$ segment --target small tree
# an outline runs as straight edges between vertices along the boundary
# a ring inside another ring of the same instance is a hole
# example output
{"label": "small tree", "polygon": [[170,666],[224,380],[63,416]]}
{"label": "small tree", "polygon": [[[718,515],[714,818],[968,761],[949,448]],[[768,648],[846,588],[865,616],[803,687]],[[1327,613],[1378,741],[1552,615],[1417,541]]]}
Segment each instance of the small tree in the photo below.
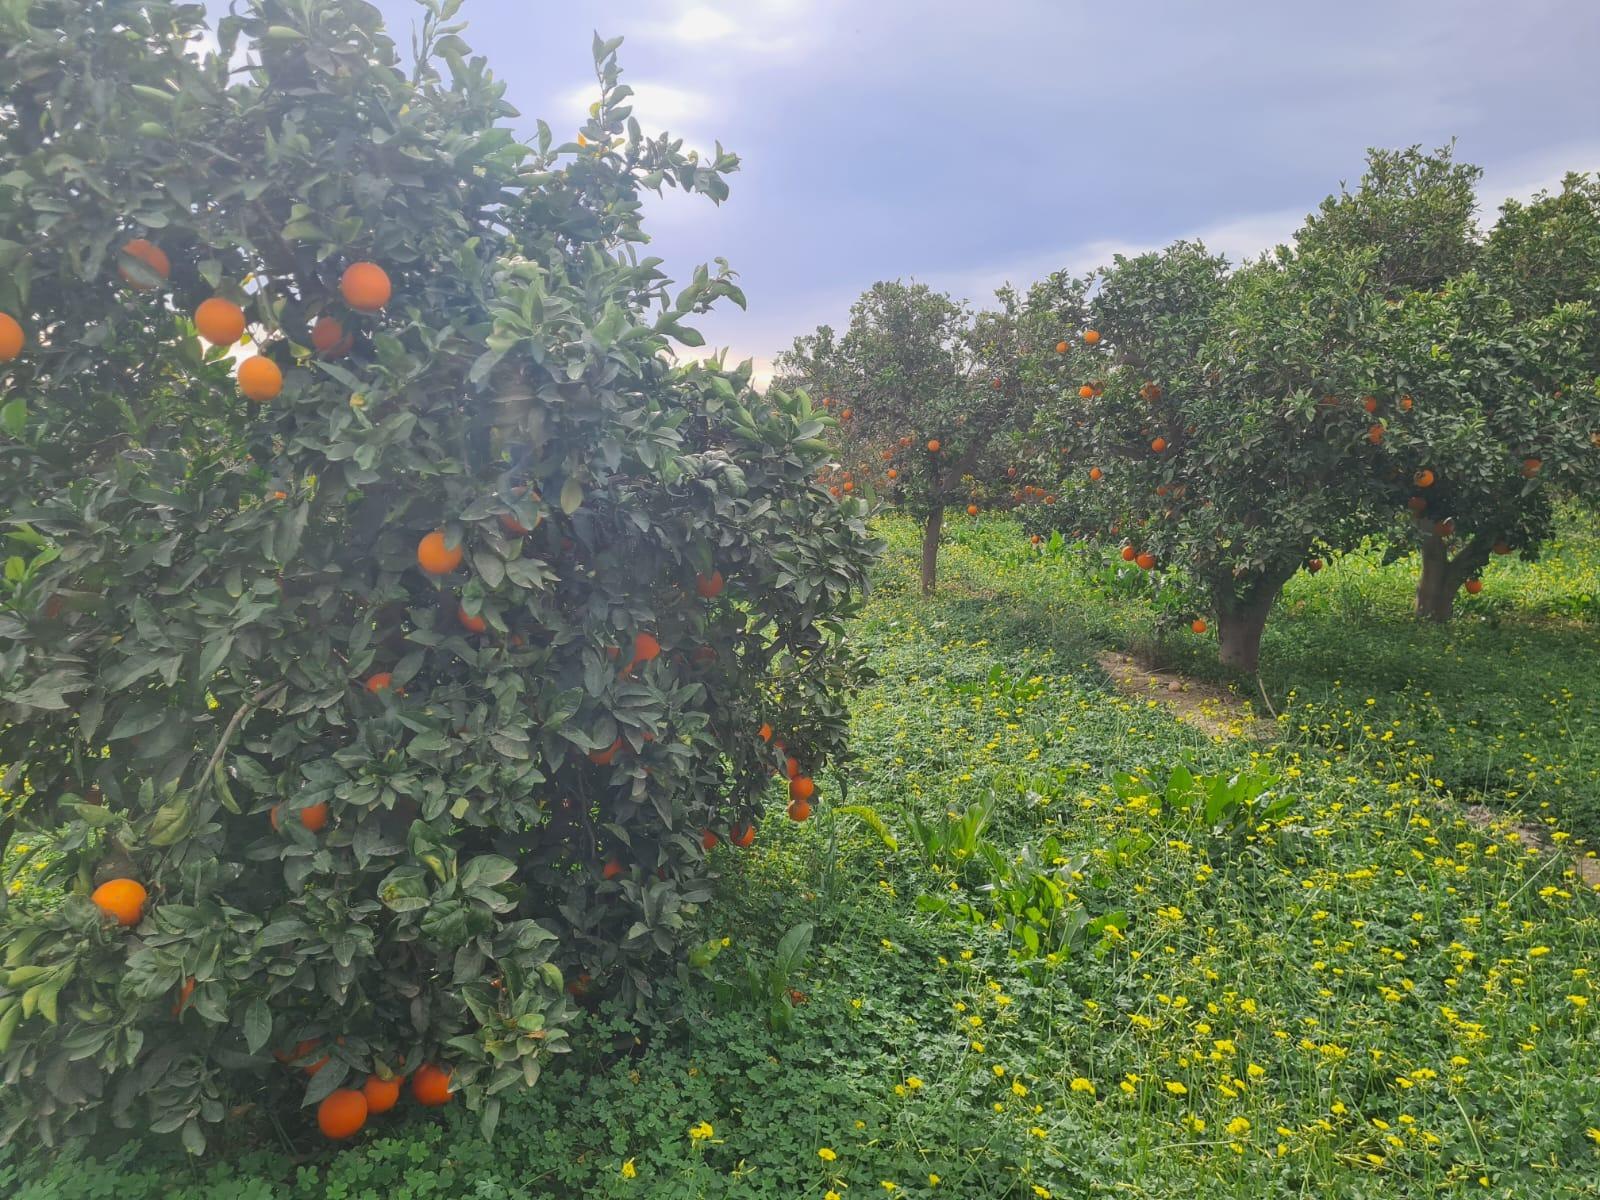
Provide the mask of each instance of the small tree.
{"label": "small tree", "polygon": [[1372,462],[1390,502],[1406,515],[1395,527],[1394,551],[1418,550],[1421,563],[1416,599],[1418,616],[1448,620],[1460,588],[1474,579],[1496,549],[1534,556],[1551,531],[1551,490],[1585,488],[1600,479],[1600,460],[1588,436],[1600,423],[1593,383],[1600,357],[1594,302],[1600,299],[1600,211],[1596,186],[1570,175],[1559,197],[1541,196],[1527,206],[1511,201],[1485,242],[1473,222],[1478,168],[1454,161],[1449,147],[1427,155],[1415,147],[1401,152],[1372,151],[1359,187],[1329,198],[1298,236],[1301,247],[1372,256],[1372,282],[1389,302],[1382,325],[1384,394],[1371,397],[1375,416],[1391,433]]}
{"label": "small tree", "polygon": [[[0,183],[0,495],[8,551],[0,600],[0,822],[29,836],[11,864],[60,898],[4,912],[0,1007],[0,1108],[7,1137],[24,1128],[47,1142],[109,1123],[170,1132],[198,1151],[241,1092],[318,1106],[336,1133],[405,1074],[428,1105],[461,1091],[492,1129],[504,1088],[532,1084],[591,989],[642,999],[702,903],[720,839],[748,846],[770,777],[790,755],[808,771],[841,749],[856,658],[840,642],[872,550],[855,503],[836,504],[814,484],[829,422],[801,397],[751,394],[747,370],[673,363],[670,340],[699,343],[682,321],[738,290],[705,270],[673,297],[655,259],[639,258],[641,189],[674,185],[720,200],[733,155],[701,160],[633,120],[611,42],[595,41],[598,102],[575,141],[515,139],[502,90],[448,22],[459,0],[428,0],[409,74],[371,6],[356,0],[256,0],[219,24],[217,53],[195,53],[202,7],[165,0],[96,0],[0,9],[3,176]],[[235,365],[231,348],[248,326],[252,358]]]}
{"label": "small tree", "polygon": [[778,360],[779,378],[821,395],[839,418],[839,450],[844,467],[833,487],[854,492],[858,484],[875,484],[924,525],[920,584],[929,593],[936,584],[938,547],[947,506],[975,506],[988,497],[987,482],[1005,468],[999,464],[1031,421],[1030,392],[1022,387],[1017,369],[1018,328],[1014,299],[1003,293],[1004,310],[975,318],[965,305],[920,283],[875,283],[852,307],[850,325],[841,338],[827,325],[799,339]]}
{"label": "small tree", "polygon": [[1118,259],[1101,276],[1089,319],[1103,339],[1105,361],[1098,381],[1067,377],[1056,386],[1042,435],[1065,450],[1071,476],[1063,485],[1062,525],[1122,539],[1125,558],[1143,570],[1180,569],[1172,585],[1194,587],[1198,602],[1215,612],[1222,662],[1243,671],[1255,672],[1266,619],[1284,583],[1322,547],[1353,546],[1372,525],[1366,462],[1377,451],[1358,399],[1371,379],[1372,363],[1366,339],[1381,305],[1363,286],[1367,263],[1338,255],[1279,251],[1230,274],[1224,261],[1193,243],[1179,243],[1163,252]]}

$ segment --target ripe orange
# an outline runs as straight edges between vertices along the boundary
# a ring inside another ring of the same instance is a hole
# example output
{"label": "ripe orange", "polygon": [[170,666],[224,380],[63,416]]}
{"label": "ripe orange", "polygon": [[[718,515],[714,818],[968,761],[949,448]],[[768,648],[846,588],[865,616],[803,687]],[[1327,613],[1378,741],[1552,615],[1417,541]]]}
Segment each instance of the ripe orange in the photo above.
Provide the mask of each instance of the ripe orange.
{"label": "ripe orange", "polygon": [[1524,459],[1522,464],[1521,473],[1525,478],[1531,478],[1538,474],[1542,467],[1542,460],[1536,457],[1529,457]]}
{"label": "ripe orange", "polygon": [[224,298],[214,296],[200,303],[194,314],[194,323],[200,336],[214,345],[231,346],[238,342],[244,334],[246,323],[245,313],[240,306]]}
{"label": "ripe orange", "polygon": [[1088,399],[1094,397],[1094,388],[1090,384],[1085,384],[1080,387],[1078,391],[1080,398]]}
{"label": "ripe orange", "polygon": [[480,634],[486,631],[488,627],[488,621],[483,616],[473,616],[466,611],[464,604],[458,606],[457,618],[460,624],[469,632],[475,634]]}
{"label": "ripe orange", "polygon": [[759,727],[758,736],[765,742],[771,742],[773,735],[773,730],[770,724],[765,722]]}
{"label": "ripe orange", "polygon": [[1420,488],[1427,488],[1433,485],[1435,481],[1435,475],[1430,469],[1422,469],[1415,474],[1414,479],[1415,485]]}
{"label": "ripe orange", "polygon": [[341,322],[332,316],[324,315],[318,317],[311,327],[310,334],[313,348],[324,357],[334,359],[342,357],[349,352],[353,344],[353,337],[346,333]]}
{"label": "ripe orange", "polygon": [[376,1074],[371,1074],[362,1086],[361,1091],[366,1100],[368,1113],[374,1115],[389,1111],[397,1104],[404,1081],[404,1077],[398,1075],[385,1079]]}
{"label": "ripe orange", "polygon": [[813,811],[811,804],[803,799],[795,799],[789,805],[787,811],[791,819],[800,822],[808,820]]}
{"label": "ripe orange", "polygon": [[1378,402],[1377,398],[1369,395],[1363,398],[1362,405],[1365,411],[1369,414],[1376,414],[1378,407]]}
{"label": "ripe orange", "polygon": [[425,1064],[418,1068],[411,1080],[411,1089],[413,1097],[420,1104],[426,1107],[437,1107],[448,1103],[452,1094],[450,1089],[451,1072],[432,1064]]}
{"label": "ripe orange", "polygon": [[1384,435],[1384,429],[1382,425],[1376,424],[1370,426],[1366,436],[1369,442],[1375,445],[1381,443]]}
{"label": "ripe orange", "polygon": [[839,415],[842,422],[848,422],[853,417],[853,410],[849,408],[846,408],[841,411]]}
{"label": "ripe orange", "polygon": [[1415,516],[1421,516],[1426,510],[1428,506],[1426,500],[1419,496],[1413,496],[1407,500],[1407,507]]}
{"label": "ripe orange", "polygon": [[183,1011],[192,996],[196,986],[196,980],[192,977],[186,977],[180,988],[178,1001],[172,1007],[171,1012],[174,1017],[181,1017]]}
{"label": "ripe orange", "polygon": [[1453,519],[1447,518],[1436,523],[1435,528],[1435,533],[1441,538],[1449,538],[1453,536],[1456,528]]}
{"label": "ripe orange", "polygon": [[891,467],[887,472],[887,478],[891,480],[897,479],[898,475],[898,471]]}
{"label": "ripe orange", "polygon": [[1399,406],[1404,411],[1410,411],[1413,407],[1413,398],[1408,394],[1399,397]]}
{"label": "ripe orange", "polygon": [[[160,286],[160,281],[164,281],[170,276],[170,261],[162,250],[144,238],[134,238],[121,247],[121,255],[136,261],[141,266],[131,269],[127,262],[119,263],[119,276],[138,291],[152,290]],[[150,279],[151,275],[158,276],[158,280]]]}
{"label": "ripe orange", "polygon": [[92,902],[105,914],[115,918],[121,926],[135,925],[139,920],[148,897],[146,889],[135,880],[118,877],[100,884],[91,895]]}
{"label": "ripe orange", "polygon": [[368,1101],[363,1091],[345,1088],[335,1090],[322,1100],[317,1109],[318,1126],[324,1136],[332,1140],[341,1140],[353,1136],[366,1124],[369,1108]]}
{"label": "ripe orange", "polygon": [[1483,588],[1482,580],[1474,578],[1468,580],[1465,584],[1465,589],[1469,594],[1476,595],[1480,593]]}
{"label": "ripe orange", "polygon": [[608,748],[602,751],[598,750],[589,752],[588,757],[595,765],[607,766],[611,763],[622,748],[624,743],[619,735]]}
{"label": "ripe orange", "polygon": [[20,353],[25,340],[22,328],[15,318],[5,313],[0,313],[0,362],[14,360]]}
{"label": "ripe orange", "polygon": [[976,504],[969,504],[966,510],[969,516],[974,516],[978,515],[979,509]]}
{"label": "ripe orange", "polygon": [[423,571],[433,576],[443,576],[455,570],[463,560],[463,550],[459,544],[453,548],[447,547],[443,530],[437,530],[424,536],[419,542],[417,549],[417,561]]}
{"label": "ripe orange", "polygon": [[1144,552],[1137,555],[1135,561],[1140,568],[1147,571],[1152,569],[1156,564],[1156,560],[1153,554],[1148,552]]}
{"label": "ripe orange", "polygon": [[1058,354],[1065,354],[1069,348],[1069,343],[1064,340],[1057,342],[1055,349]]}
{"label": "ripe orange", "polygon": [[608,881],[615,880],[624,873],[624,868],[618,859],[613,856],[606,861],[602,869],[603,878]]}
{"label": "ripe orange", "polygon": [[1140,389],[1140,397],[1147,402],[1153,402],[1161,398],[1162,394],[1162,390],[1158,385],[1153,382],[1146,382]]}
{"label": "ripe orange", "polygon": [[1197,618],[1191,623],[1191,628],[1194,633],[1198,635],[1202,635],[1206,633],[1208,629],[1208,623],[1202,618]]}
{"label": "ripe orange", "polygon": [[1137,553],[1131,545],[1125,545],[1121,551],[1121,556],[1124,561],[1131,562],[1137,557]]}
{"label": "ripe orange", "polygon": [[1098,344],[1101,339],[1100,333],[1093,329],[1088,329],[1083,334],[1083,339],[1086,344],[1092,346]]}
{"label": "ripe orange", "polygon": [[635,664],[651,661],[657,658],[661,652],[661,644],[655,636],[647,632],[641,632],[635,636],[633,655]]}
{"label": "ripe orange", "polygon": [[1103,477],[1103,473],[1101,469],[1097,467],[1093,467],[1089,472],[1089,478],[1094,481],[1100,481]]}
{"label": "ripe orange", "polygon": [[518,519],[510,514],[498,514],[498,521],[503,530],[510,536],[521,537],[528,535],[532,531],[521,523]]}
{"label": "ripe orange", "polygon": [[[297,815],[302,825],[312,833],[318,833],[326,827],[329,817],[329,805],[325,802],[318,802],[299,809]],[[274,831],[278,830],[280,826],[279,816],[280,806],[275,804],[269,811],[269,821]]]}
{"label": "ripe orange", "polygon": [[730,841],[741,848],[748,848],[754,843],[756,831],[753,823],[746,822],[735,826],[730,832]]}
{"label": "ripe orange", "polygon": [[340,292],[349,307],[359,312],[374,313],[385,307],[392,295],[392,285],[388,275],[382,268],[372,262],[356,262],[345,269],[340,282]]}
{"label": "ripe orange", "polygon": [[929,453],[939,453],[942,445],[938,439],[930,439],[927,443],[927,449]]}
{"label": "ripe orange", "polygon": [[265,403],[277,397],[281,392],[283,384],[283,375],[277,364],[270,359],[259,354],[241,361],[237,370],[237,379],[241,393],[252,402]]}
{"label": "ripe orange", "polygon": [[715,848],[719,843],[718,835],[708,827],[707,829],[702,830],[700,841],[705,850],[709,851]]}
{"label": "ripe orange", "polygon": [[372,675],[366,682],[365,686],[369,693],[375,694],[388,689],[392,686],[392,672],[379,672]]}
{"label": "ripe orange", "polygon": [[843,483],[842,488],[843,492],[850,493],[854,491],[854,481],[847,480]]}
{"label": "ripe orange", "polygon": [[809,801],[815,793],[815,786],[813,778],[802,775],[791,778],[789,786],[789,790],[792,801]]}
{"label": "ripe orange", "polygon": [[1156,437],[1151,444],[1151,448],[1154,453],[1161,454],[1167,447],[1167,443],[1165,439],[1161,437]]}

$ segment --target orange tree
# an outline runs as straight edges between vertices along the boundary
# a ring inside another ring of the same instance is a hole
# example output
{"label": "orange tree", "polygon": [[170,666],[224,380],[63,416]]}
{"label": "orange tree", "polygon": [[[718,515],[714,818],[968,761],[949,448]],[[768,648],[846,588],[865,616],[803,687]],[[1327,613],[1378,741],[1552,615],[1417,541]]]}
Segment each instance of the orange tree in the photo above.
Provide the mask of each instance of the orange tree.
{"label": "orange tree", "polygon": [[1039,438],[1067,463],[1056,525],[1118,543],[1130,569],[1151,572],[1198,610],[1214,612],[1223,663],[1254,672],[1266,619],[1285,582],[1323,547],[1351,546],[1373,527],[1372,488],[1365,463],[1378,452],[1371,421],[1358,400],[1370,387],[1374,365],[1366,338],[1382,304],[1364,285],[1368,259],[1280,250],[1234,272],[1196,243],[1178,243],[1162,252],[1118,259],[1100,275],[1088,318],[1101,339],[1102,363],[1091,380],[1065,369],[1041,407]]}
{"label": "orange tree", "polygon": [[216,53],[196,52],[201,6],[156,0],[76,0],[0,10],[0,140],[0,532],[6,544],[0,619],[0,815],[29,898],[0,915],[0,1109],[4,1132],[51,1140],[109,1123],[180,1135],[194,1151],[242,1095],[315,1106],[325,1134],[345,1137],[394,1100],[400,1077],[423,1105],[463,1096],[492,1129],[504,1088],[533,1084],[547,1055],[565,1050],[573,1002],[605,990],[641,1000],[708,895],[719,840],[748,845],[768,782],[789,758],[801,775],[840,750],[857,660],[840,639],[872,553],[856,502],[836,503],[814,483],[830,422],[802,397],[749,391],[747,371],[674,364],[670,343],[699,341],[684,321],[737,289],[703,270],[675,296],[654,259],[639,257],[641,189],[673,185],[720,200],[734,156],[696,157],[633,121],[611,42],[595,41],[599,102],[574,141],[516,139],[499,85],[449,22],[458,0],[424,5],[415,66],[405,70],[373,7],[355,0],[255,0],[218,24]]}
{"label": "orange tree", "polygon": [[850,324],[842,336],[826,325],[799,338],[777,360],[778,380],[818,394],[837,416],[840,463],[824,478],[841,495],[868,489],[884,495],[921,521],[924,531],[920,578],[924,592],[932,592],[936,582],[938,547],[946,508],[954,504],[973,512],[994,493],[994,481],[1003,477],[1015,437],[1031,423],[1027,402],[1034,392],[1023,388],[1016,368],[1018,326],[1013,309],[975,317],[964,304],[923,284],[895,281],[875,283],[852,306]]}
{"label": "orange tree", "polygon": [[1365,401],[1387,434],[1371,464],[1399,519],[1390,542],[1392,556],[1416,550],[1422,562],[1415,604],[1417,615],[1445,621],[1463,584],[1476,590],[1475,578],[1494,552],[1518,550],[1531,558],[1551,532],[1552,492],[1585,490],[1600,481],[1600,455],[1590,436],[1600,425],[1595,379],[1600,353],[1595,301],[1600,300],[1600,197],[1584,176],[1570,176],[1558,197],[1542,195],[1527,205],[1510,201],[1487,239],[1480,238],[1472,220],[1479,169],[1454,161],[1449,147],[1427,154],[1415,149],[1372,152],[1360,184],[1326,200],[1299,235],[1302,247],[1369,255],[1371,283],[1389,303],[1373,340],[1381,344],[1378,385]]}

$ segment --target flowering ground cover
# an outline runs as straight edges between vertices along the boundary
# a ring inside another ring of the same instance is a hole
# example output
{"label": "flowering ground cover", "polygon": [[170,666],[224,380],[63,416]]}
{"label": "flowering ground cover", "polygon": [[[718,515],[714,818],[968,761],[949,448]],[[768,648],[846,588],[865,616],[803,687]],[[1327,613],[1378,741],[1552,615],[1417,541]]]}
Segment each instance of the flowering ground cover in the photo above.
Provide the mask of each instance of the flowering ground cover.
{"label": "flowering ground cover", "polygon": [[[1405,567],[1350,560],[1292,584],[1264,650],[1266,695],[1281,712],[1273,741],[1208,735],[1109,688],[1093,657],[1106,644],[1155,644],[1144,598],[1082,555],[1033,552],[1015,526],[997,517],[957,528],[934,600],[917,595],[915,529],[891,519],[875,597],[857,629],[879,678],[854,701],[854,763],[819,782],[818,816],[800,825],[771,813],[750,851],[721,846],[720,902],[699,943],[644,1017],[595,1003],[569,1062],[508,1102],[492,1143],[462,1112],[382,1126],[334,1157],[294,1130],[269,1143],[241,1141],[207,1167],[151,1141],[54,1154],[50,1163],[0,1155],[0,1191],[32,1200],[234,1197],[736,1197],[1423,1196],[1600,1197],[1600,901],[1573,864],[1596,809],[1591,756],[1600,726],[1581,681],[1594,665],[1595,542],[1573,533],[1546,565],[1495,563],[1462,620],[1445,630],[1416,630],[1404,613]],[[1535,846],[1523,816],[1474,823],[1466,805],[1524,805],[1553,849]],[[1158,647],[1176,665],[1191,661],[1181,638]]]}

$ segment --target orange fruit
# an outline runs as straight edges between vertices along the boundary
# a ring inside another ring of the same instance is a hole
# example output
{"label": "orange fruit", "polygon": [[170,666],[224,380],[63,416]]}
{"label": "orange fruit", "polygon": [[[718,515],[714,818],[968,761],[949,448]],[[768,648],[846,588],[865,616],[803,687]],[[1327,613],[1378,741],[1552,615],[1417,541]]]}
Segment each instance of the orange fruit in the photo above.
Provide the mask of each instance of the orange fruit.
{"label": "orange fruit", "polygon": [[1194,633],[1198,635],[1202,635],[1206,633],[1208,629],[1208,623],[1202,618],[1197,618],[1191,623],[1191,628]]}
{"label": "orange fruit", "polygon": [[1079,396],[1086,399],[1091,398],[1095,395],[1092,385],[1086,384],[1079,387]]}
{"label": "orange fruit", "polygon": [[1415,515],[1420,516],[1425,512],[1428,506],[1426,500],[1419,496],[1413,496],[1407,500],[1407,508]]}
{"label": "orange fruit", "polygon": [[942,445],[938,439],[930,439],[927,443],[927,449],[929,453],[939,453]]}
{"label": "orange fruit", "polygon": [[760,727],[758,734],[762,741],[769,742],[773,739],[773,730],[770,724],[764,722]]}
{"label": "orange fruit", "polygon": [[1381,443],[1384,433],[1383,425],[1375,424],[1370,426],[1366,436],[1369,442],[1375,445]]}
{"label": "orange fruit", "polygon": [[1064,340],[1060,340],[1056,345],[1055,349],[1058,354],[1066,354],[1069,348],[1069,343]]}
{"label": "orange fruit", "polygon": [[624,868],[618,859],[614,856],[606,861],[602,869],[603,878],[608,881],[616,879],[624,873]]}
{"label": "orange fruit", "polygon": [[353,337],[346,333],[341,322],[332,316],[324,315],[317,318],[310,330],[311,341],[315,350],[326,358],[341,358],[353,347]]}
{"label": "orange fruit", "polygon": [[324,1136],[332,1140],[341,1140],[351,1137],[363,1127],[367,1119],[369,1107],[368,1101],[363,1091],[345,1088],[333,1091],[319,1103],[317,1111],[318,1126]]}
{"label": "orange fruit", "polygon": [[979,509],[976,504],[969,504],[966,510],[969,516],[974,516],[978,515]]}
{"label": "orange fruit", "polygon": [[[313,833],[318,833],[327,826],[329,815],[329,805],[325,802],[318,802],[300,809],[297,814],[303,826]],[[269,811],[269,822],[275,831],[280,828],[279,816],[280,806],[274,805]]]}
{"label": "orange fruit", "polygon": [[356,262],[346,268],[340,280],[340,292],[349,307],[359,312],[374,313],[384,308],[392,296],[392,284],[386,272],[376,264],[369,262]]}
{"label": "orange fruit", "polygon": [[1307,565],[1309,573],[1314,574],[1320,572],[1324,564],[1320,558],[1312,558]]}
{"label": "orange fruit", "polygon": [[848,493],[853,492],[855,482],[847,480],[842,486],[843,492]]}
{"label": "orange fruit", "polygon": [[1474,578],[1468,580],[1465,584],[1465,590],[1470,594],[1475,595],[1480,593],[1483,588],[1482,580]]}
{"label": "orange fruit", "polygon": [[374,1115],[389,1111],[397,1104],[404,1081],[404,1077],[399,1075],[386,1079],[376,1074],[371,1074],[362,1086],[361,1091],[366,1100],[368,1113]]}
{"label": "orange fruit", "polygon": [[704,849],[708,851],[714,849],[719,843],[718,835],[708,828],[702,831],[700,840]]}
{"label": "orange fruit", "polygon": [[131,926],[139,921],[148,897],[146,889],[135,880],[119,877],[107,881],[98,886],[91,895],[92,902],[105,914],[115,918],[121,926]]}
{"label": "orange fruit", "polygon": [[187,977],[179,989],[179,997],[177,1003],[173,1005],[171,1012],[174,1017],[180,1017],[184,1009],[187,1005],[196,987],[196,980],[192,977]]}
{"label": "orange fruit", "polygon": [[379,672],[372,675],[366,682],[365,686],[369,693],[376,694],[382,691],[390,689],[392,685],[392,672]]}
{"label": "orange fruit", "polygon": [[1153,402],[1161,398],[1162,394],[1162,390],[1158,385],[1153,382],[1147,382],[1140,389],[1140,396],[1147,402]]}
{"label": "orange fruit", "polygon": [[423,571],[433,576],[443,576],[455,570],[463,560],[463,550],[459,544],[453,548],[447,547],[443,530],[437,530],[424,536],[419,542],[417,549],[417,561]]}
{"label": "orange fruit", "polygon": [[634,662],[638,663],[651,661],[658,657],[661,651],[660,641],[653,635],[642,631],[634,638]]}
{"label": "orange fruit", "polygon": [[244,334],[246,323],[245,313],[240,306],[224,298],[214,296],[202,302],[195,311],[193,320],[199,335],[214,345],[231,346],[237,343]]}
{"label": "orange fruit", "polygon": [[798,822],[802,822],[808,820],[813,811],[811,804],[807,801],[802,799],[795,799],[789,805],[787,811],[790,818]]}
{"label": "orange fruit", "polygon": [[1131,562],[1137,557],[1137,553],[1131,545],[1122,547],[1121,556],[1124,561]]}
{"label": "orange fruit", "polygon": [[811,777],[802,775],[791,778],[789,786],[789,790],[792,801],[809,801],[815,793],[815,784]]}
{"label": "orange fruit", "polygon": [[1370,396],[1365,396],[1362,401],[1362,408],[1369,414],[1376,414],[1378,407],[1378,401],[1376,397]]}
{"label": "orange fruit", "polygon": [[468,613],[463,604],[458,606],[457,616],[460,623],[469,633],[480,634],[485,632],[488,627],[488,621],[483,616],[473,616]]}
{"label": "orange fruit", "polygon": [[754,843],[756,831],[753,823],[746,822],[735,826],[730,832],[730,839],[732,843],[742,848],[748,848]]}
{"label": "orange fruit", "polygon": [[1167,445],[1165,439],[1161,437],[1156,437],[1151,444],[1151,448],[1154,453],[1160,454],[1166,449]]}
{"label": "orange fruit", "polygon": [[897,479],[898,475],[898,471],[891,467],[887,472],[887,478],[891,480]]}
{"label": "orange fruit", "polygon": [[1542,467],[1542,460],[1536,457],[1529,457],[1524,459],[1522,464],[1521,473],[1525,478],[1531,478],[1538,474]]}
{"label": "orange fruit", "polygon": [[1399,399],[1399,405],[1402,410],[1409,411],[1413,408],[1413,398],[1408,394],[1402,395]]}
{"label": "orange fruit", "polygon": [[25,341],[23,330],[17,320],[8,314],[0,312],[0,362],[14,360],[20,353]]}
{"label": "orange fruit", "polygon": [[588,757],[595,765],[606,766],[611,763],[622,748],[624,743],[619,735],[608,748],[602,751],[598,750],[589,752]]}
{"label": "orange fruit", "polygon": [[241,393],[252,402],[265,403],[277,397],[281,392],[283,384],[283,374],[276,363],[262,355],[255,355],[240,362],[237,371],[237,379]]}
{"label": "orange fruit", "polygon": [[1089,471],[1089,478],[1094,481],[1100,481],[1103,477],[1103,473],[1101,469],[1096,466]]}
{"label": "orange fruit", "polygon": [[849,408],[845,408],[840,413],[840,421],[847,422],[853,417],[853,410]]}
{"label": "orange fruit", "polygon": [[1415,485],[1420,488],[1426,488],[1432,486],[1435,481],[1435,474],[1430,470],[1424,469],[1417,472],[1414,478]]}
{"label": "orange fruit", "polygon": [[1098,344],[1101,339],[1100,333],[1093,329],[1088,329],[1083,334],[1083,341],[1088,345],[1092,346]]}
{"label": "orange fruit", "polygon": [[411,1089],[413,1097],[418,1103],[426,1107],[434,1107],[441,1106],[449,1102],[452,1094],[450,1089],[451,1075],[449,1071],[432,1064],[423,1064],[414,1074],[411,1081]]}
{"label": "orange fruit", "polygon": [[1152,569],[1156,564],[1156,560],[1154,556],[1148,552],[1137,554],[1135,561],[1140,568],[1147,571]]}
{"label": "orange fruit", "polygon": [[1512,553],[1512,548],[1504,539],[1493,543],[1492,552],[1497,555],[1508,555]]}
{"label": "orange fruit", "polygon": [[798,777],[800,773],[800,765],[794,756],[788,756],[785,761],[784,770],[785,777],[792,780]]}
{"label": "orange fruit", "polygon": [[[170,276],[170,261],[162,250],[144,238],[134,238],[121,247],[121,254],[126,258],[135,260],[140,266],[131,269],[127,262],[119,263],[119,276],[137,290],[153,290]],[[152,275],[160,278],[151,279]]]}

